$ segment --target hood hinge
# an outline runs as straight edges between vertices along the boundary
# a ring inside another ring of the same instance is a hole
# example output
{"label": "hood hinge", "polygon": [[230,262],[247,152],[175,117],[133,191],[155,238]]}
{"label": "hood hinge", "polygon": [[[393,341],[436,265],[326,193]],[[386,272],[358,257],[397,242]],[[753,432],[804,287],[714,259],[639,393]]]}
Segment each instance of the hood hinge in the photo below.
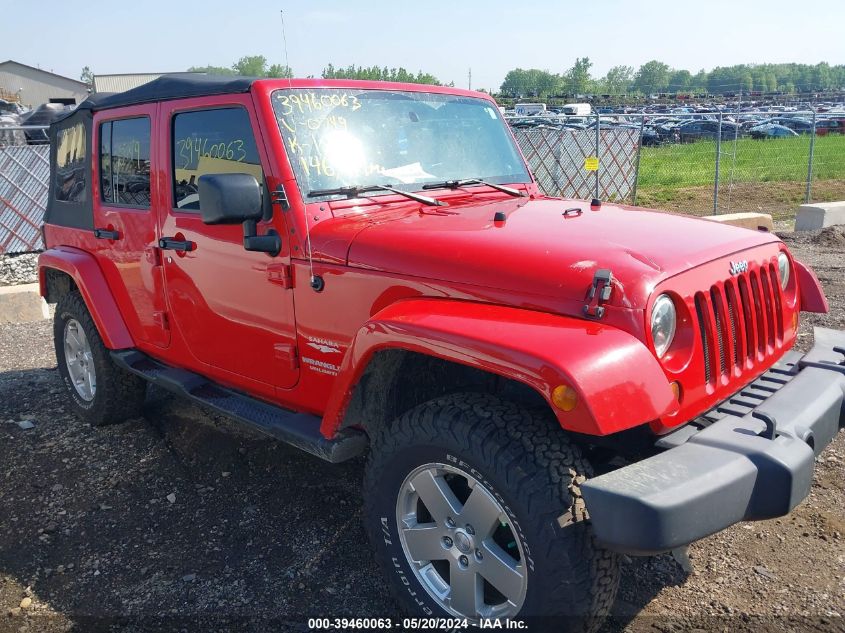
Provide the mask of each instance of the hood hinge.
{"label": "hood hinge", "polygon": [[595,272],[587,298],[587,302],[583,308],[583,313],[587,318],[600,319],[604,316],[605,312],[603,304],[608,302],[611,298],[613,275],[609,269],[599,269]]}
{"label": "hood hinge", "polygon": [[282,288],[289,289],[293,287],[293,282],[292,273],[290,265],[284,264],[272,264],[267,266],[267,277],[270,282],[281,286]]}

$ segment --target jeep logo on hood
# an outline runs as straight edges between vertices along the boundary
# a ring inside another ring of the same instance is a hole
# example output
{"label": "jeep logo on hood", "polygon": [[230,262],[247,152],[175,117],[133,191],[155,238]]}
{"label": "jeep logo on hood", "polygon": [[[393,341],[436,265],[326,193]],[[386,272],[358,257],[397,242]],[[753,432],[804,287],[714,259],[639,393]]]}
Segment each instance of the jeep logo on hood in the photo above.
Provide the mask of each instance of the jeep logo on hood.
{"label": "jeep logo on hood", "polygon": [[732,261],[730,263],[730,274],[735,275],[747,272],[748,270],[748,264],[747,260],[741,260],[736,262]]}

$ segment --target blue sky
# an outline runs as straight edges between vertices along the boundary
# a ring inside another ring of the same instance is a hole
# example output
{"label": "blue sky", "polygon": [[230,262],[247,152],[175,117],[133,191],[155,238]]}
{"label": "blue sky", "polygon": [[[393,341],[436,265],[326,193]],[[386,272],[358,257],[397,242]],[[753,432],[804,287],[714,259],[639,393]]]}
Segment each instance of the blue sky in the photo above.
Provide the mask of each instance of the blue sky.
{"label": "blue sky", "polygon": [[771,62],[845,63],[845,0],[744,0],[692,2],[624,2],[619,0],[574,2],[495,0],[465,2],[432,0],[413,3],[380,0],[364,3],[310,0],[291,2],[208,0],[204,2],[144,0],[138,2],[41,0],[37,20],[32,14],[19,22],[6,14],[0,25],[0,61],[8,58],[76,78],[86,64],[96,73],[177,71],[206,64],[228,66],[242,55],[263,54],[271,63],[284,61],[279,9],[285,9],[289,60],[297,76],[318,75],[326,63],[401,66],[413,71],[421,69],[466,88],[468,68],[472,68],[473,88],[498,88],[508,69],[535,67],[562,73],[578,57],[587,56],[594,62],[593,75],[603,75],[609,67],[620,64],[635,66],[654,58],[691,71],[722,65]]}

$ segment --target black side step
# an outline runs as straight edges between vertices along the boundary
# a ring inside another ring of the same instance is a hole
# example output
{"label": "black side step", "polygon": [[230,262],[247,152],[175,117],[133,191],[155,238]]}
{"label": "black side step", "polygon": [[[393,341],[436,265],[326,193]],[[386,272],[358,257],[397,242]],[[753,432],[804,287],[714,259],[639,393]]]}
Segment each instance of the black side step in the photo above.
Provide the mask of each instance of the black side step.
{"label": "black side step", "polygon": [[110,355],[118,365],[160,387],[192,400],[329,462],[338,463],[359,455],[366,449],[368,440],[364,432],[354,429],[341,429],[333,439],[326,439],[319,431],[321,420],[316,416],[287,410],[222,387],[197,374],[165,365],[136,350],[113,350]]}

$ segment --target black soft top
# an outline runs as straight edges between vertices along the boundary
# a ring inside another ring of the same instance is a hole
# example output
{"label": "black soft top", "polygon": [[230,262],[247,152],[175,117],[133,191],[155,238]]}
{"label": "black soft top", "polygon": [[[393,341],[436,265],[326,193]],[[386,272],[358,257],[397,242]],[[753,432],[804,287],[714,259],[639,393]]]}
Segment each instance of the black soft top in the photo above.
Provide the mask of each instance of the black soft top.
{"label": "black soft top", "polygon": [[[219,76],[196,73],[176,73],[162,76],[146,84],[122,93],[100,94],[92,95],[76,108],[54,120],[49,128],[50,146],[50,174],[49,192],[44,219],[45,223],[92,231],[94,225],[92,200],[93,192],[90,167],[94,152],[92,146],[93,114],[97,111],[125,106],[150,103],[163,100],[248,92],[256,79],[237,76]],[[80,128],[77,138],[81,139],[73,159],[74,165],[57,168],[58,136],[71,128]],[[75,181],[80,189],[72,199],[57,199],[57,193],[68,179]]]}
{"label": "black soft top", "polygon": [[214,75],[199,73],[174,73],[165,75],[140,86],[121,93],[104,93],[91,95],[78,106],[77,110],[85,110],[96,111],[125,106],[149,103],[164,100],[235,93],[247,93],[257,78],[236,76]]}

